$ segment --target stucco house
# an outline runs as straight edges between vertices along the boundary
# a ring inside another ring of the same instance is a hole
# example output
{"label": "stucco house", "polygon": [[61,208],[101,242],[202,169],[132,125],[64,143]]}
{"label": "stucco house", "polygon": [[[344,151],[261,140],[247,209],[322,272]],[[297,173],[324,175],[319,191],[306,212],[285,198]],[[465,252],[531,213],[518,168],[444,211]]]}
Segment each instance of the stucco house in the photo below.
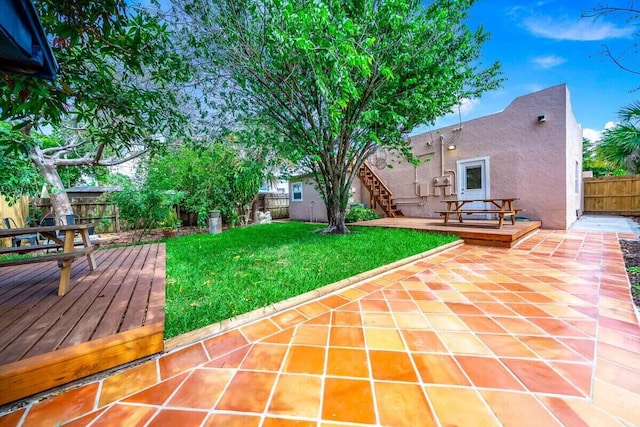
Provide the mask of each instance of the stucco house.
{"label": "stucco house", "polygon": [[[541,221],[543,228],[566,229],[581,215],[582,195],[582,130],[572,111],[569,92],[565,83],[516,98],[504,111],[447,127],[411,136],[410,141],[414,155],[425,161],[416,167],[392,153],[380,153],[373,155],[359,172],[352,189],[352,201],[372,206],[387,216],[427,217],[440,217],[437,212],[444,209],[443,200],[518,197],[516,207],[525,209],[519,216]],[[309,177],[302,176],[290,180],[290,218],[307,221],[325,222],[327,218],[325,206]],[[386,189],[391,199],[387,205],[373,197],[361,177],[374,175]]]}

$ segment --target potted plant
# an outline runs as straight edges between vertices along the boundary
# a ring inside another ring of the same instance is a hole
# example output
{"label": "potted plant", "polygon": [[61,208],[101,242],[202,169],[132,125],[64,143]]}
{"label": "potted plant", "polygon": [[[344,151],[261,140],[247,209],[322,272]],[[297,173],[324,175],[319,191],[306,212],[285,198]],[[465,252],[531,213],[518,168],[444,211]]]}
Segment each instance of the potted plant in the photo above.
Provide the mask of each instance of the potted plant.
{"label": "potted plant", "polygon": [[174,207],[169,208],[165,217],[159,224],[162,229],[163,233],[166,237],[173,237],[177,234],[177,229],[181,226],[181,222]]}

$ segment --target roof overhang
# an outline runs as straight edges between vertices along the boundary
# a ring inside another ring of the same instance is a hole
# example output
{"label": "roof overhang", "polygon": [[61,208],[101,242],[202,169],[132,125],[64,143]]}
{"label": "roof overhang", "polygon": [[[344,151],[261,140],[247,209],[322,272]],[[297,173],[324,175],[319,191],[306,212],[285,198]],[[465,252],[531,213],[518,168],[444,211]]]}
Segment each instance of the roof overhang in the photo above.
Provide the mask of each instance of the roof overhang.
{"label": "roof overhang", "polygon": [[14,72],[30,75],[54,81],[57,71],[57,63],[45,35],[33,3],[29,0],[0,0],[0,59],[0,69],[5,71]]}

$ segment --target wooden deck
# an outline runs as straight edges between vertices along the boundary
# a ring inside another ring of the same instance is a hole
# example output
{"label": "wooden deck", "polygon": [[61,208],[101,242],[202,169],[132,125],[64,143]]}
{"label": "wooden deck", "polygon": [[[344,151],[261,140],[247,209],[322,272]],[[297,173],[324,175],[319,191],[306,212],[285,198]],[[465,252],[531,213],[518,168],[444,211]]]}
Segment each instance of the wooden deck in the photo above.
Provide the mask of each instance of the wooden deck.
{"label": "wooden deck", "polygon": [[351,225],[384,227],[393,228],[408,228],[418,230],[454,234],[463,239],[465,243],[509,248],[514,246],[517,241],[529,233],[541,227],[541,221],[517,221],[513,226],[508,220],[500,229],[496,228],[497,220],[481,220],[465,219],[462,224],[452,220],[445,227],[443,219],[439,218],[396,217],[398,218],[383,218],[374,220],[355,223]]}
{"label": "wooden deck", "polygon": [[60,272],[49,263],[0,268],[0,405],[154,354],[163,351],[165,284],[165,244],[152,244],[94,252],[98,268],[91,272],[85,259],[73,263],[70,290],[62,297],[56,296]]}

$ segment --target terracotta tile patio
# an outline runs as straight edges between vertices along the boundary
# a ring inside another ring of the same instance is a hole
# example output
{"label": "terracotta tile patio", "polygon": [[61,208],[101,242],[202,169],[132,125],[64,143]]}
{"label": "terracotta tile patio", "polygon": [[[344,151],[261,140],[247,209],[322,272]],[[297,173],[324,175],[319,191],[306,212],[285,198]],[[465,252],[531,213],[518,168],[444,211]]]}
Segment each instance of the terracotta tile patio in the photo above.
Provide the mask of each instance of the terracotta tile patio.
{"label": "terracotta tile patio", "polygon": [[437,425],[591,426],[640,425],[640,326],[630,298],[624,265],[616,234],[540,231],[510,250],[464,245],[413,263],[304,304],[181,348],[119,373],[48,398],[0,417],[0,425],[139,426],[193,425],[210,426],[298,426],[377,425],[420,426]]}

